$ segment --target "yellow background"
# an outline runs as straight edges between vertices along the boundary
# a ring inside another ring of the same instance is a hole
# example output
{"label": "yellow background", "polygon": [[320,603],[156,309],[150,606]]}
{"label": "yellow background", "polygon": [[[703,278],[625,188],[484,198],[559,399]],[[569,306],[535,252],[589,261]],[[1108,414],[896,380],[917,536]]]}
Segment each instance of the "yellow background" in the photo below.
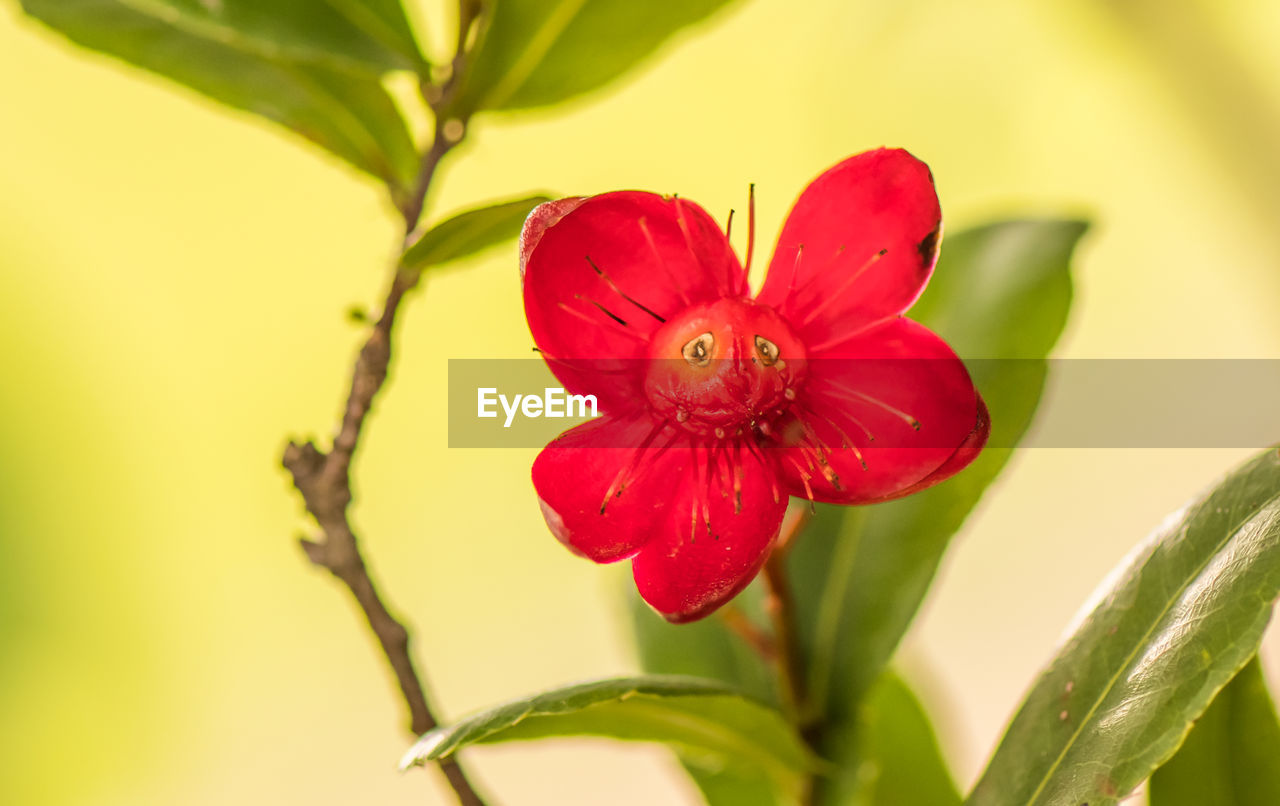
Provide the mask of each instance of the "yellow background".
{"label": "yellow background", "polygon": [[[308,526],[277,460],[286,436],[330,433],[361,331],[343,318],[349,306],[377,304],[396,240],[395,216],[369,181],[273,127],[66,43],[22,18],[10,2],[0,14],[0,802],[16,804],[449,803],[432,778],[393,772],[405,744],[399,699],[344,590],[305,563],[293,539]],[[757,183],[761,252],[766,255],[792,197],[819,171],[850,153],[882,144],[906,146],[932,165],[951,232],[999,214],[1088,214],[1098,223],[1080,253],[1076,304],[1061,356],[1255,357],[1279,355],[1280,189],[1280,5],[1264,0],[898,2],[751,0],[686,35],[612,88],[552,111],[480,119],[444,172],[432,208],[437,214],[530,189],[582,194],[629,187],[681,193],[721,216]],[[542,686],[633,669],[616,592],[625,568],[600,569],[567,554],[544,529],[527,477],[534,450],[447,451],[443,384],[447,358],[528,356],[512,246],[432,278],[407,306],[392,383],[377,407],[358,462],[357,523],[386,594],[414,626],[418,652],[444,711],[453,716]],[[961,784],[972,781],[1010,712],[1091,586],[1160,518],[1247,452],[1038,450],[1022,453],[958,540],[900,657],[935,709]],[[485,786],[505,803],[680,804],[696,797],[659,748],[567,741],[477,749],[469,756]]]}

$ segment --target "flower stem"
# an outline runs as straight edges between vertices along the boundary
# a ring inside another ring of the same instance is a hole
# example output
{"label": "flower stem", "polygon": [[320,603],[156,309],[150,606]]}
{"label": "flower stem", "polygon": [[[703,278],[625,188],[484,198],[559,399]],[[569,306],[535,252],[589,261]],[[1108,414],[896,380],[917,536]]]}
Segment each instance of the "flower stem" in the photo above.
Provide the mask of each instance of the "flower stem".
{"label": "flower stem", "polygon": [[796,631],[795,601],[786,567],[786,560],[791,543],[812,518],[808,507],[793,507],[786,513],[777,542],[764,566],[763,575],[768,591],[766,608],[772,622],[773,638],[772,646],[783,702],[795,722],[799,725],[807,712],[807,689],[804,659]]}
{"label": "flower stem", "polygon": [[[795,600],[786,564],[790,547],[809,522],[813,513],[808,505],[790,507],[784,518],[776,544],[764,566],[763,576],[768,592],[765,604],[772,624],[771,658],[775,665],[784,711],[795,726],[802,739],[816,751],[813,745],[814,726],[810,724],[811,708],[808,699],[807,674],[803,651],[796,628]],[[817,780],[812,778],[807,781],[799,802],[808,806],[814,803],[817,792]]]}
{"label": "flower stem", "polygon": [[[395,321],[403,300],[419,284],[420,274],[399,268],[398,260],[393,269],[382,310],[356,360],[339,430],[327,452],[310,442],[289,442],[282,461],[322,534],[317,540],[304,539],[300,542],[309,559],[345,584],[360,607],[395,676],[409,712],[409,731],[418,736],[439,724],[409,650],[410,638],[407,629],[390,611],[372,579],[347,512],[352,499],[351,466],[368,413],[387,379]],[[407,247],[415,238],[431,185],[441,160],[465,135],[465,122],[443,116],[464,65],[468,39],[482,7],[477,0],[459,0],[459,36],[450,76],[441,87],[423,82],[423,98],[437,112],[432,140],[421,156],[421,166],[414,188],[398,203],[404,220],[403,246]],[[452,756],[437,763],[461,806],[486,806],[459,761]]]}

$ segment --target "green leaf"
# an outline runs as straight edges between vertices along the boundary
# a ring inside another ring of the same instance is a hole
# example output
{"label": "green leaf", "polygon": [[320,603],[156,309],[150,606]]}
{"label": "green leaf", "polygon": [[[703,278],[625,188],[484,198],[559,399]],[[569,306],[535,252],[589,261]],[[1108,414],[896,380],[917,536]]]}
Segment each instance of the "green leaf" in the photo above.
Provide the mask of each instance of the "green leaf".
{"label": "green leaf", "polygon": [[42,19],[48,14],[94,19],[125,18],[162,24],[166,29],[209,41],[217,41],[267,59],[324,64],[335,70],[378,75],[392,69],[416,69],[422,61],[404,12],[397,0],[182,0],[21,0],[27,12]]}
{"label": "green leaf", "polygon": [[1259,662],[1256,657],[1215,698],[1211,706],[1199,719],[1176,754],[1154,774],[1149,785],[1149,806],[1273,806],[1280,803],[1280,724]]}
{"label": "green leaf", "polygon": [[[111,55],[176,81],[222,103],[266,117],[303,135],[361,170],[382,179],[394,189],[410,187],[417,172],[418,157],[404,120],[378,77],[383,70],[409,65],[407,56],[375,42],[343,14],[393,20],[391,3],[382,0],[361,12],[352,0],[335,0],[331,2],[217,0],[21,0],[26,12],[80,45]],[[412,37],[406,25],[400,33]],[[389,31],[399,29],[388,21]]]}
{"label": "green leaf", "polygon": [[868,693],[855,728],[844,739],[848,744],[834,758],[839,774],[825,793],[826,802],[869,806],[959,806],[962,799],[953,781],[924,707],[904,681],[893,672],[885,672]]}
{"label": "green leaf", "polygon": [[678,30],[705,18],[731,0],[684,0],[680,2],[645,3],[632,0],[495,0],[482,35],[448,114],[464,119],[480,109],[518,109],[549,105],[597,88],[618,76],[658,48],[660,44]]}
{"label": "green leaf", "polygon": [[1271,448],[1232,472],[1199,500],[1171,516],[1098,591],[1098,602],[1030,691],[968,802],[972,806],[1022,806],[1088,803],[1093,806],[1116,803],[1172,755],[1195,720],[1215,696],[1254,655],[1280,589],[1280,452]]}
{"label": "green leaf", "polygon": [[422,269],[460,259],[518,236],[525,219],[537,205],[550,200],[547,196],[531,196],[510,201],[502,202],[458,214],[436,225],[422,235],[402,256],[401,265],[408,269]]}
{"label": "green leaf", "polygon": [[650,676],[610,679],[582,683],[505,703],[448,727],[439,728],[422,736],[401,762],[402,768],[449,756],[469,744],[580,735],[665,743],[676,748],[687,761],[706,771],[733,770],[736,775],[758,778],[781,793],[794,793],[813,763],[803,745],[779,712],[717,682],[688,677]]}
{"label": "green leaf", "polygon": [[[350,24],[378,43],[383,49],[384,58],[390,61],[402,60],[403,67],[425,75],[426,65],[413,31],[400,0],[322,0],[325,4],[344,17]],[[307,19],[311,18],[310,10],[315,4],[307,0],[292,0],[305,3]],[[261,5],[261,0],[241,0],[256,5]]]}
{"label": "green leaf", "polygon": [[796,799],[777,792],[757,773],[720,770],[706,770],[682,760],[685,768],[701,792],[708,806],[790,806],[795,803]]}
{"label": "green leaf", "polygon": [[[796,594],[797,620],[807,668],[811,718],[833,727],[855,718],[859,704],[888,661],[922,601],[950,539],[1010,457],[1010,447],[988,448],[968,469],[943,484],[901,500],[866,508],[819,507],[819,515],[791,550],[788,567]],[[1040,398],[1047,370],[1046,356],[1063,328],[1071,296],[1069,267],[1072,251],[1087,227],[1079,221],[1006,221],[968,231],[945,240],[940,262],[922,299],[908,314],[939,332],[962,357],[1021,359],[971,362],[971,371],[992,415],[991,445],[1014,446],[1027,429]]]}

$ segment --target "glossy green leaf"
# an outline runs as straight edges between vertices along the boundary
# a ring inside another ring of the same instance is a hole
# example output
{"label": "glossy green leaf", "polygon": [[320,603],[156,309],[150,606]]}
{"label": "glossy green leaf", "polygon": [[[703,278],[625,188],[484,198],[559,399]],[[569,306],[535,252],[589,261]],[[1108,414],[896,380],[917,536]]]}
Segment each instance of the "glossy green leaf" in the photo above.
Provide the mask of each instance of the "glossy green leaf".
{"label": "glossy green leaf", "polygon": [[583,683],[508,702],[455,724],[426,733],[402,760],[402,768],[449,756],[468,744],[585,735],[627,740],[661,742],[676,748],[686,760],[704,770],[734,770],[741,776],[756,777],[781,793],[794,792],[813,763],[800,741],[778,711],[717,682],[688,677],[652,676],[610,679]]}
{"label": "glossy green leaf", "polygon": [[1169,517],[1098,590],[1098,601],[1032,688],[968,802],[972,806],[1042,806],[1088,803],[1093,806],[1117,803],[1173,754],[1196,718],[1255,653],[1280,588],[1280,452],[1272,447],[1237,469],[1197,501]]}
{"label": "glossy green leaf", "polygon": [[635,2],[631,0],[495,0],[478,45],[449,113],[462,119],[481,109],[518,109],[552,104],[599,87],[618,76],[648,55],[679,29],[704,19],[731,0],[683,0],[679,2]]}
{"label": "glossy green leaf", "polygon": [[[163,0],[21,0],[26,12],[80,45],[101,51],[176,81],[222,103],[266,117],[284,125],[395,188],[410,187],[417,172],[418,155],[402,117],[380,81],[380,71],[406,64],[406,57],[375,42],[344,15],[387,17],[392,5],[382,0],[362,10],[352,0],[275,2]],[[226,19],[211,9],[224,8]],[[231,19],[247,28],[231,27]]]}
{"label": "glossy green leaf", "polygon": [[525,219],[537,205],[550,200],[547,196],[531,196],[515,200],[497,203],[458,214],[436,225],[423,234],[402,256],[400,265],[410,269],[422,269],[460,259],[518,236]]}
{"label": "glossy green leaf", "polygon": [[1174,757],[1155,772],[1149,785],[1149,806],[1274,806],[1280,803],[1280,720],[1266,686],[1261,666],[1256,657],[1215,698],[1211,706],[1199,719]]}
{"label": "glossy green leaf", "polygon": [[962,798],[954,783],[923,705],[904,681],[893,672],[885,672],[868,693],[856,723],[847,735],[829,743],[837,750],[832,758],[839,773],[823,789],[824,802],[868,806],[959,806]]}
{"label": "glossy green leaf", "polygon": [[991,412],[993,444],[968,469],[946,483],[901,500],[866,508],[820,507],[820,514],[790,552],[789,569],[797,601],[797,620],[806,657],[811,718],[832,727],[854,719],[861,699],[884,668],[921,603],[949,541],[1011,455],[1011,449],[1026,431],[1039,401],[1047,371],[1046,356],[1063,328],[1071,296],[1069,265],[1073,251],[1086,226],[1078,221],[1004,221],[946,238],[935,274],[921,301],[908,313],[942,334],[963,358],[1019,358],[972,362],[971,373]]}

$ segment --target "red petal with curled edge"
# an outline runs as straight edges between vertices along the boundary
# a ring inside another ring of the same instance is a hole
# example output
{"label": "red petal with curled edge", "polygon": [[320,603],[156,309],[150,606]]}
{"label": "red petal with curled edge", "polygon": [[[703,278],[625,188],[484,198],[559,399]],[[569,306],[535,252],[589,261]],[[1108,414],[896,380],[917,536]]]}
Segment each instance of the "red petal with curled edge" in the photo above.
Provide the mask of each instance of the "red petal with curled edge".
{"label": "red petal with curled edge", "polygon": [[671,432],[655,434],[655,424],[644,418],[624,419],[606,416],[570,429],[546,446],[537,457],[532,468],[532,479],[545,518],[553,534],[573,552],[599,563],[613,562],[631,556],[652,537],[655,523],[661,522],[667,507],[671,474],[679,474],[687,457],[674,450],[662,450]]}
{"label": "red petal with curled edge", "polygon": [[584,201],[585,197],[569,197],[539,204],[527,217],[522,227],[519,242],[519,268],[522,281],[525,274],[525,266],[529,256],[540,241],[546,229],[556,223]]}
{"label": "red petal with curled edge", "polygon": [[850,157],[819,176],[800,194],[785,223],[758,300],[777,308],[811,349],[880,320],[904,312],[920,295],[934,267],[941,230],[941,212],[929,167],[904,150],[879,148]]}
{"label": "red petal with curled edge", "polygon": [[916,483],[883,500],[907,496],[936,485],[954,476],[974,461],[986,445],[990,431],[990,415],[984,400],[978,395],[978,419],[973,430],[946,462],[936,470]]}
{"label": "red petal with curled edge", "polygon": [[535,341],[557,376],[572,393],[597,395],[606,412],[631,407],[639,395],[647,339],[663,322],[689,305],[746,292],[745,275],[726,238],[709,214],[695,203],[645,192],[620,191],[582,199],[567,199],[545,204],[532,211],[521,237],[521,259],[526,317]]}
{"label": "red petal with curled edge", "polygon": [[776,481],[775,472],[763,455],[739,441],[716,443],[711,455],[702,445],[681,450],[684,455],[693,457],[666,480],[670,502],[656,534],[633,559],[633,573],[640,596],[670,622],[681,623],[704,618],[739,592],[753,579],[767,557],[780,527],[788,496]]}
{"label": "red petal with curled edge", "polygon": [[807,362],[808,380],[778,438],[785,447],[777,450],[778,467],[792,495],[830,503],[863,504],[898,497],[954,475],[978,454],[989,426],[986,411],[964,365],[940,337],[911,319],[895,318],[863,332]]}

